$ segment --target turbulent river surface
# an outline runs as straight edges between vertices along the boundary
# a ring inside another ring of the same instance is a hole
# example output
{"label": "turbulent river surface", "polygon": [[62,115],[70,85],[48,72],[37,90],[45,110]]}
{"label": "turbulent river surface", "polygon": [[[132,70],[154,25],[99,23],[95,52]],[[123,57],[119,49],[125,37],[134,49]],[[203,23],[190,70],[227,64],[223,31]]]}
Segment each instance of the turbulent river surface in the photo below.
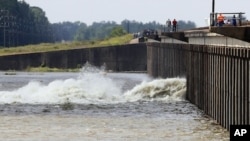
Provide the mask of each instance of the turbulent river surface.
{"label": "turbulent river surface", "polygon": [[203,114],[196,106],[185,100],[186,82],[184,78],[153,79],[143,73],[108,73],[99,68],[87,65],[83,67],[81,73],[39,73],[17,72],[13,75],[8,75],[4,72],[0,72],[0,140],[35,141],[33,140],[49,141],[67,141],[71,140],[76,141],[165,141],[225,141],[229,140],[229,133],[209,117]]}

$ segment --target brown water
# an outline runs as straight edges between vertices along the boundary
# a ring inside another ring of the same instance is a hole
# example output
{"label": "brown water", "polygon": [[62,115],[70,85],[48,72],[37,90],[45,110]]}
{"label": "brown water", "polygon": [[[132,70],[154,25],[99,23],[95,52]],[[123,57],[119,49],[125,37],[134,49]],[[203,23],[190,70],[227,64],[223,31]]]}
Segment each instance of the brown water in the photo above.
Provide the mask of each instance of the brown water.
{"label": "brown water", "polygon": [[1,124],[0,128],[1,132],[0,139],[3,140],[52,140],[56,141],[69,140],[85,140],[92,141],[90,140],[115,141],[130,141],[134,140],[139,141],[164,141],[168,140],[173,141],[215,141],[228,140],[228,133],[218,125],[211,124],[214,123],[207,119],[172,119],[152,118],[142,117],[138,118],[134,117],[99,117],[91,116],[69,115],[23,115],[21,116],[0,116]]}
{"label": "brown water", "polygon": [[[105,74],[104,79],[100,75],[88,77],[84,76],[85,79],[78,80],[79,73],[27,73],[19,72],[15,75],[8,76],[1,72],[0,89],[0,140],[4,140],[31,141],[36,140],[49,141],[70,141],[68,140],[79,141],[136,141],[225,141],[229,140],[229,132],[207,116],[194,105],[185,100],[181,99],[182,90],[177,90],[181,85],[182,80],[175,79],[168,81],[154,81],[145,74],[115,73]],[[161,86],[163,82],[165,87],[169,87],[169,89],[163,91],[170,91],[176,95],[169,94],[163,95],[159,87],[153,89],[153,85]],[[32,80],[38,81],[40,83],[28,83]],[[124,95],[128,90],[132,90],[125,97]],[[140,83],[145,80],[151,83]],[[87,90],[82,85],[88,85]],[[83,82],[88,80],[88,84]],[[65,86],[70,86],[66,90]],[[56,80],[63,80],[59,82]]]}

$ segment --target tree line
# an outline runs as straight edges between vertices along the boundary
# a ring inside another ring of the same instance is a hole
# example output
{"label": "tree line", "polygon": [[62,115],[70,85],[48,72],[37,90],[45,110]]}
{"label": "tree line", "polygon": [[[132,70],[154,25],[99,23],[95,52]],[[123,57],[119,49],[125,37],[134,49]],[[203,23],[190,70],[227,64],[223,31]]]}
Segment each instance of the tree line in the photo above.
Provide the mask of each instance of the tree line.
{"label": "tree line", "polygon": [[[90,25],[79,21],[75,22],[71,22],[67,21],[58,23],[50,23],[45,13],[41,8],[32,6],[32,7],[24,1],[10,0],[0,0],[0,47],[9,47],[20,46],[29,44],[48,43],[67,41],[79,41],[100,40],[129,33],[136,33],[142,31],[146,29],[163,30],[164,25],[160,24],[155,21],[146,23],[139,22],[134,20],[124,20],[119,24],[113,21],[107,21],[95,22]],[[189,21],[187,22],[183,21],[179,21],[179,24],[181,24],[180,29],[188,29],[193,28],[196,26],[194,22]]]}
{"label": "tree line", "polygon": [[10,0],[1,0],[0,3],[0,46],[8,47],[12,46],[16,46],[30,44],[34,44],[44,42],[52,42],[51,34],[52,30],[49,22],[47,16],[46,18],[45,13],[41,8],[37,7],[31,7],[26,3],[24,1]]}

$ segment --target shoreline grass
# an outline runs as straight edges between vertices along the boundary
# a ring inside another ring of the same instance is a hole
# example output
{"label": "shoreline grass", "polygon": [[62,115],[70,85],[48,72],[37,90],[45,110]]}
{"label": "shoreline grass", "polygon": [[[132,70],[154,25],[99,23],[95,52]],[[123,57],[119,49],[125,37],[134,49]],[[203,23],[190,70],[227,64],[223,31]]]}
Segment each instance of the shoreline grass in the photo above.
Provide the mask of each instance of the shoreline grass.
{"label": "shoreline grass", "polygon": [[130,40],[132,40],[133,37],[132,34],[128,34],[123,36],[111,38],[103,40],[85,41],[79,42],[81,41],[75,42],[77,41],[72,42],[58,43],[43,43],[35,45],[30,45],[15,47],[6,48],[0,47],[0,56],[14,55],[17,54],[33,53],[46,52],[64,50],[68,50],[73,49],[84,48],[97,47],[110,46],[119,45],[128,44]]}
{"label": "shoreline grass", "polygon": [[56,68],[42,67],[29,67],[24,71],[29,72],[80,72],[80,70],[81,68],[70,69]]}

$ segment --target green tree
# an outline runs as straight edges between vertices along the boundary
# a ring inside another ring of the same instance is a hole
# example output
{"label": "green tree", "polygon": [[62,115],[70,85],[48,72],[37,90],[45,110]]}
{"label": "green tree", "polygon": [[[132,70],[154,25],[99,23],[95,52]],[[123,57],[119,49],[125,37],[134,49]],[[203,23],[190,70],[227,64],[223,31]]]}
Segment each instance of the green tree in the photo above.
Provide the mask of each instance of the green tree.
{"label": "green tree", "polygon": [[32,20],[33,18],[33,24],[32,22],[33,27],[33,31],[32,33],[33,35],[37,35],[35,39],[36,40],[32,42],[36,43],[45,42],[49,41],[50,38],[48,37],[51,37],[50,22],[49,24],[48,18],[47,18],[45,13],[41,8],[37,7],[32,7],[30,8],[31,12],[31,13],[33,17]]}
{"label": "green tree", "polygon": [[194,22],[188,21],[186,22],[182,20],[179,20],[178,23],[178,30],[184,30],[191,29],[196,27],[196,24]]}
{"label": "green tree", "polygon": [[51,35],[50,24],[46,16],[44,11],[41,8],[37,7],[30,7],[25,1],[9,0],[1,0],[0,3],[0,25],[1,23],[0,33],[4,33],[0,35],[0,46],[6,46],[10,47],[13,46],[17,46],[29,44],[34,44],[44,42],[51,42],[52,40]]}
{"label": "green tree", "polygon": [[8,13],[13,13],[17,14],[18,10],[18,4],[17,0],[0,0],[0,10],[7,10],[10,12]]}
{"label": "green tree", "polygon": [[103,39],[108,38],[111,32],[114,27],[118,26],[119,25],[114,22],[107,22],[104,21],[100,22],[95,22],[91,25],[90,26],[86,26],[86,24],[82,24],[77,31],[74,39],[80,41],[90,40]]}
{"label": "green tree", "polygon": [[114,37],[121,36],[127,34],[127,33],[123,28],[122,26],[117,26],[113,28],[110,34],[110,37]]}
{"label": "green tree", "polygon": [[54,36],[53,34],[55,41],[60,41],[64,40],[65,41],[70,41],[74,40],[75,35],[76,35],[78,30],[82,23],[80,22],[70,22],[66,21],[68,22],[56,23],[52,24],[51,26]]}
{"label": "green tree", "polygon": [[87,40],[87,36],[86,38],[87,34],[87,25],[85,23],[81,23],[79,26],[79,27],[74,37],[74,40],[79,41]]}

